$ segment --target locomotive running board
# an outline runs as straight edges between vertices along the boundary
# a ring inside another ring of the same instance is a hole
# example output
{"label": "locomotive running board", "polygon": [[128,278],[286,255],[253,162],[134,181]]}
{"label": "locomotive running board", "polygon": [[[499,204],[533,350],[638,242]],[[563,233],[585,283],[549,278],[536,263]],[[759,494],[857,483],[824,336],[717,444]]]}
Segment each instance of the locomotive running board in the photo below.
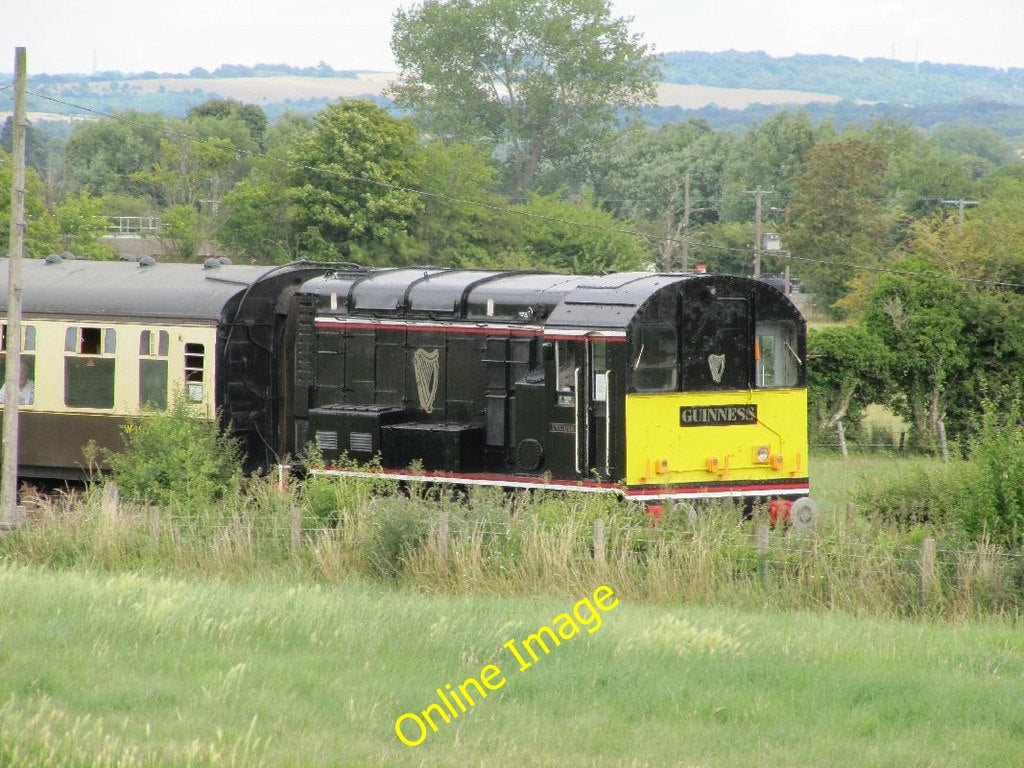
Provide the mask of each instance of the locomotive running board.
{"label": "locomotive running board", "polygon": [[809,492],[809,481],[805,478],[779,483],[721,483],[686,486],[640,487],[627,487],[623,484],[592,480],[563,480],[512,475],[414,472],[410,470],[390,469],[371,470],[328,467],[320,469],[311,469],[309,474],[356,477],[370,479],[389,479],[397,481],[507,487],[512,488],[597,493],[613,493],[636,501],[655,501],[665,499],[793,496],[806,496]]}

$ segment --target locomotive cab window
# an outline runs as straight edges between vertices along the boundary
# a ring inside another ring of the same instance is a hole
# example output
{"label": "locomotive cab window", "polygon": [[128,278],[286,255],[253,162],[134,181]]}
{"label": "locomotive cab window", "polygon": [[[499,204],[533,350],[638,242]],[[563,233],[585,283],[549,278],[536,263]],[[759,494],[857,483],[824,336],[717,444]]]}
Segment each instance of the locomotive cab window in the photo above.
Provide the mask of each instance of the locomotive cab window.
{"label": "locomotive cab window", "polygon": [[576,350],[570,346],[570,342],[560,340],[555,342],[555,361],[557,373],[556,381],[558,391],[567,393],[575,391],[577,371],[579,365],[576,355]]}
{"label": "locomotive cab window", "polygon": [[644,392],[676,391],[678,381],[678,335],[675,328],[668,326],[641,326],[638,333],[632,365],[634,386],[637,391]]}
{"label": "locomotive cab window", "polygon": [[757,323],[756,332],[755,359],[755,385],[764,388],[793,387],[799,385],[802,363],[796,350],[797,339],[796,327],[792,322],[774,321],[766,321]]}
{"label": "locomotive cab window", "polygon": [[65,338],[65,403],[66,407],[111,409],[114,405],[116,333],[112,328],[84,327],[71,326],[66,329]]}

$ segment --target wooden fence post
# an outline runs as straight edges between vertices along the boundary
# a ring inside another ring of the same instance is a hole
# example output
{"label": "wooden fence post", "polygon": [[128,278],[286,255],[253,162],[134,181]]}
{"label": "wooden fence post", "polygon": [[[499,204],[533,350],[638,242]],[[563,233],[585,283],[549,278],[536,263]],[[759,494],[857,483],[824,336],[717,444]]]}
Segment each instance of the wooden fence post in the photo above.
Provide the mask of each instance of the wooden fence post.
{"label": "wooden fence post", "polygon": [[765,524],[759,524],[756,528],[755,536],[756,548],[762,585],[767,585],[768,575],[769,535],[769,526]]}
{"label": "wooden fence post", "polygon": [[154,505],[148,505],[148,517],[151,543],[158,544],[160,537],[162,524],[160,508]]}
{"label": "wooden fence post", "polygon": [[922,541],[922,550],[920,568],[921,592],[923,604],[938,594],[938,580],[935,568],[935,539],[927,538]]}
{"label": "wooden fence post", "polygon": [[296,505],[291,508],[291,550],[292,554],[298,556],[301,545],[302,521],[302,506]]}
{"label": "wooden fence post", "polygon": [[605,530],[605,522],[603,518],[599,518],[594,520],[593,543],[594,560],[597,568],[603,571],[606,567]]}
{"label": "wooden fence post", "polygon": [[437,537],[437,547],[439,559],[443,565],[447,566],[448,560],[449,526],[447,509],[442,509],[439,514],[438,520]]}
{"label": "wooden fence post", "polygon": [[109,481],[104,484],[102,499],[102,510],[103,514],[106,519],[112,519],[116,517],[118,513],[119,497],[119,490],[117,485],[114,481]]}

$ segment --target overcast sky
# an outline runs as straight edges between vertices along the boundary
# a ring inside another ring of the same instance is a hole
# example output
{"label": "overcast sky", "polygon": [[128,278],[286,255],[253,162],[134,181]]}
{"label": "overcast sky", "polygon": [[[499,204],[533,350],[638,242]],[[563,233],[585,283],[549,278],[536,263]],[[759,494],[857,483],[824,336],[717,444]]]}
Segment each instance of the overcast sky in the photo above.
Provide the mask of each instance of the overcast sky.
{"label": "overcast sky", "polygon": [[[187,72],[197,65],[211,70],[222,64],[282,63],[310,67],[323,61],[337,69],[391,69],[390,36],[392,13],[413,3],[397,0],[166,0],[157,3],[134,0],[33,0],[8,4],[0,29],[0,72],[12,72],[15,46],[26,46],[30,73],[88,73],[99,70]],[[774,0],[758,3],[751,0],[612,0],[613,15],[634,17],[632,28],[659,52],[683,50],[762,50],[776,57],[801,53],[878,57],[1004,67],[1024,67],[1024,0]]]}

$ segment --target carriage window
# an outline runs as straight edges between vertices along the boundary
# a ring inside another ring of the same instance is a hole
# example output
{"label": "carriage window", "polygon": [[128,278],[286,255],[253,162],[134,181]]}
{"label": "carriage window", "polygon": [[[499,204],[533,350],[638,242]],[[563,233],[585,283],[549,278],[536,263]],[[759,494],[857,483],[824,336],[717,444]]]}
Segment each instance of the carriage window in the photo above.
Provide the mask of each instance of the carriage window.
{"label": "carriage window", "polygon": [[[18,390],[18,403],[22,406],[32,406],[35,402],[35,355],[21,355],[20,384]],[[0,408],[6,401],[6,354],[0,354]]]}
{"label": "carriage window", "polygon": [[66,329],[65,340],[65,405],[69,407],[110,409],[114,406],[115,371],[116,331],[110,328],[84,327],[71,326]]}
{"label": "carriage window", "polygon": [[[23,338],[22,351],[34,351],[36,347],[36,330],[34,325],[22,325],[22,334]],[[7,325],[3,323],[0,327],[0,352],[6,352],[7,348]]]}
{"label": "carriage window", "polygon": [[168,363],[167,358],[169,343],[169,336],[167,331],[156,332],[144,330],[140,335],[139,388],[139,406],[165,410],[167,406],[168,378]]}
{"label": "carriage window", "polygon": [[792,387],[798,384],[802,362],[796,350],[796,328],[792,322],[771,321],[757,323],[755,355],[756,386],[768,388],[775,387]]}
{"label": "carriage window", "polygon": [[184,370],[188,397],[195,402],[200,402],[203,398],[203,389],[205,354],[205,348],[203,344],[187,343],[185,347]]}
{"label": "carriage window", "polygon": [[113,355],[116,351],[116,331],[110,328],[106,329],[91,327],[72,327],[66,328],[65,341],[65,351],[69,353],[76,353],[84,355]]}
{"label": "carriage window", "polygon": [[649,392],[662,391],[673,391],[677,388],[678,374],[678,342],[676,330],[669,326],[641,326],[637,335],[632,366],[634,387],[639,391]]}

